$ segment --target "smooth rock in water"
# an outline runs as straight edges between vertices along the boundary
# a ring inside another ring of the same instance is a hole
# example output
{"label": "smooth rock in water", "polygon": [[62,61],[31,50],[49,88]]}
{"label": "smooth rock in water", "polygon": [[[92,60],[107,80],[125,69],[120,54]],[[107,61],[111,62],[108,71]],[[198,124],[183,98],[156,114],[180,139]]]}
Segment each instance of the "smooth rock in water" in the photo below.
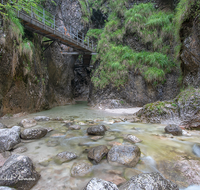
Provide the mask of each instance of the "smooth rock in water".
{"label": "smooth rock in water", "polygon": [[28,150],[27,147],[19,147],[15,149],[14,148],[13,153],[18,154],[19,153],[23,153],[27,151]]}
{"label": "smooth rock in water", "polygon": [[71,176],[74,177],[78,177],[76,176],[82,177],[90,175],[92,171],[93,165],[89,162],[85,161],[81,161],[77,163],[74,163],[72,167],[70,173],[71,171]]}
{"label": "smooth rock in water", "polygon": [[169,125],[165,127],[165,132],[168,133],[169,133],[175,136],[181,136],[182,134],[182,129],[177,125],[173,124],[169,124]]}
{"label": "smooth rock in water", "polygon": [[69,130],[80,130],[82,128],[78,125],[70,125],[69,128]]}
{"label": "smooth rock in water", "polygon": [[95,137],[91,137],[91,141],[92,140],[96,141],[103,138],[103,136],[93,136]]}
{"label": "smooth rock in water", "polygon": [[4,129],[8,127],[7,126],[1,123],[0,124],[0,129]]}
{"label": "smooth rock in water", "polygon": [[124,139],[130,141],[128,142],[137,143],[142,142],[142,140],[141,140],[135,136],[130,134],[126,135],[124,135]]}
{"label": "smooth rock in water", "polygon": [[77,155],[71,152],[60,152],[62,153],[58,153],[55,157],[54,160],[57,164],[61,164],[65,162],[68,162],[72,160],[77,158]]}
{"label": "smooth rock in water", "polygon": [[113,146],[108,153],[107,158],[109,163],[118,164],[116,163],[125,165],[129,167],[133,167],[136,166],[140,158],[141,154],[140,148],[136,145],[121,145],[119,146]]}
{"label": "smooth rock in water", "polygon": [[92,126],[87,129],[88,136],[89,135],[96,135],[100,136],[104,135],[107,130],[105,126],[103,125],[99,125],[97,126]]}
{"label": "smooth rock in water", "polygon": [[19,125],[22,127],[27,128],[29,128],[37,125],[37,124],[36,120],[32,119],[23,119],[20,123]]}
{"label": "smooth rock in water", "polygon": [[12,188],[4,186],[0,186],[0,190],[14,190],[16,189]]}
{"label": "smooth rock in water", "polygon": [[10,129],[0,129],[0,152],[4,152],[5,151],[10,150],[16,145],[21,142],[20,135],[20,128],[19,126],[15,126]]}
{"label": "smooth rock in water", "polygon": [[83,190],[118,190],[117,186],[114,184],[114,183],[102,180],[103,179],[92,178]]}
{"label": "smooth rock in water", "polygon": [[21,134],[21,138],[26,140],[35,139],[39,139],[43,137],[47,134],[47,129],[43,128],[39,128],[37,129],[25,129]]}
{"label": "smooth rock in water", "polygon": [[47,142],[47,146],[50,147],[55,147],[59,145],[61,143],[57,140],[55,139],[51,139]]}
{"label": "smooth rock in water", "polygon": [[38,116],[34,117],[34,120],[39,121],[49,121],[51,119],[49,117],[45,116]]}
{"label": "smooth rock in water", "polygon": [[197,156],[200,157],[200,144],[194,144],[192,148],[193,153]]}
{"label": "smooth rock in water", "polygon": [[123,185],[119,187],[119,190],[179,190],[179,187],[175,184],[169,180],[168,180],[163,177],[158,173],[156,172],[152,172],[154,173],[146,173],[135,176],[134,176],[127,182]]}
{"label": "smooth rock in water", "polygon": [[33,164],[30,158],[26,156],[20,155],[11,155],[0,169],[0,186],[7,186],[16,188],[19,190],[29,190],[36,184],[40,177],[40,175],[39,173],[35,171]]}
{"label": "smooth rock in water", "polygon": [[108,149],[105,145],[99,145],[101,146],[97,146],[90,149],[88,153],[88,158],[93,164],[97,164],[102,160],[104,156],[106,156],[109,150]]}

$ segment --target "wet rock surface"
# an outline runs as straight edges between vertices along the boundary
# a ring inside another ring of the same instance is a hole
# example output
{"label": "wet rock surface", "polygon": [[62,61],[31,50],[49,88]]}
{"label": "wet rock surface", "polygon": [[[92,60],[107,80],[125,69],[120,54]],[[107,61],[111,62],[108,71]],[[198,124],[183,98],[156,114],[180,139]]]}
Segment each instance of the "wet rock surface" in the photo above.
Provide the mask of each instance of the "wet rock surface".
{"label": "wet rock surface", "polygon": [[40,128],[36,129],[25,129],[25,130],[21,132],[21,138],[26,140],[35,139],[39,139],[43,137],[47,134],[47,129],[43,128]]}
{"label": "wet rock surface", "polygon": [[70,125],[68,129],[71,130],[80,130],[82,128],[78,125]]}
{"label": "wet rock surface", "polygon": [[89,135],[95,135],[100,136],[104,135],[107,130],[105,126],[104,125],[100,125],[98,126],[92,126],[87,129],[88,136]]}
{"label": "wet rock surface", "polygon": [[32,119],[23,119],[20,123],[19,125],[22,127],[27,128],[33,127],[33,126],[37,125],[37,124],[36,120]]}
{"label": "wet rock surface", "polygon": [[38,116],[34,117],[34,120],[39,121],[49,121],[51,119],[49,117],[45,116]]}
{"label": "wet rock surface", "polygon": [[174,124],[171,124],[165,127],[165,132],[168,133],[169,133],[175,136],[181,136],[182,134],[182,129],[178,126]]}
{"label": "wet rock surface", "polygon": [[10,129],[0,129],[0,152],[5,152],[3,151],[11,150],[13,147],[21,142],[20,135],[20,128],[19,126],[15,126]]}
{"label": "wet rock surface", "polygon": [[116,163],[125,165],[129,167],[133,167],[136,166],[140,158],[141,152],[139,147],[135,145],[121,145],[117,146],[118,145],[114,146],[109,150],[107,157],[109,163]]}
{"label": "wet rock surface", "polygon": [[137,143],[142,142],[142,140],[141,140],[135,136],[130,134],[126,134],[128,135],[124,135],[124,139],[130,141],[128,142]]}
{"label": "wet rock surface", "polygon": [[100,179],[95,178],[91,179],[84,189],[85,190],[118,190],[117,186],[113,183],[111,182],[105,181],[101,179]]}
{"label": "wet rock surface", "polygon": [[30,189],[36,184],[40,177],[40,174],[36,172],[33,166],[33,164],[30,158],[26,156],[18,155],[11,155],[0,169],[0,186],[7,186],[16,188],[20,190],[28,190]]}
{"label": "wet rock surface", "polygon": [[77,155],[75,153],[69,152],[60,152],[62,153],[58,153],[55,157],[54,160],[57,164],[61,164],[65,162],[68,162],[72,160],[77,158]]}
{"label": "wet rock surface", "polygon": [[94,147],[90,149],[89,150],[88,155],[88,159],[94,164],[98,164],[103,158],[104,157],[106,156],[109,150],[108,149],[105,145],[99,145],[101,146]]}
{"label": "wet rock surface", "polygon": [[132,177],[128,182],[123,185],[119,187],[119,190],[150,190],[148,189],[157,190],[161,189],[164,190],[179,190],[178,186],[172,182],[164,178],[158,173],[154,172],[156,173],[150,173],[142,174]]}
{"label": "wet rock surface", "polygon": [[85,161],[79,161],[78,163],[74,163],[71,169],[71,176],[75,177],[80,176],[78,177],[82,177],[90,175],[90,174],[92,170],[93,165],[89,162]]}

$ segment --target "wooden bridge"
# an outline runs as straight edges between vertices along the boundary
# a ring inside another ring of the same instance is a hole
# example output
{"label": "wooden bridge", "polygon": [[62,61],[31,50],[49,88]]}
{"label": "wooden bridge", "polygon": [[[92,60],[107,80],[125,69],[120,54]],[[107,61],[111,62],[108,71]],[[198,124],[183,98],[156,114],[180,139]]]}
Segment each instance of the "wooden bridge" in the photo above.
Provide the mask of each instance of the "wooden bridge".
{"label": "wooden bridge", "polygon": [[88,37],[86,37],[85,33],[81,32],[69,24],[66,26],[58,26],[59,19],[58,19],[53,15],[40,6],[36,6],[38,7],[33,7],[32,6],[30,10],[25,10],[22,8],[21,10],[17,10],[17,17],[21,19],[25,28],[39,34],[44,36],[50,39],[54,42],[56,41],[69,47],[73,48],[73,52],[65,51],[66,52],[61,52],[61,54],[83,54],[83,65],[88,66],[89,66],[92,54],[96,54],[95,52],[95,48],[93,44],[93,41]]}

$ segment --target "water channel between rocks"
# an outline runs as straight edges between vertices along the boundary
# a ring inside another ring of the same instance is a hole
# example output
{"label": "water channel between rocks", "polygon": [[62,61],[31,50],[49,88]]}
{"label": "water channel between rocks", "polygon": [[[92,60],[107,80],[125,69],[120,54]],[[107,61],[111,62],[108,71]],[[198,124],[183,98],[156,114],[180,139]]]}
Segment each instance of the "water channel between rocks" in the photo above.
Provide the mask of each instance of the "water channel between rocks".
{"label": "water channel between rocks", "polygon": [[[180,188],[185,188],[192,184],[198,184],[195,180],[199,179],[188,179],[181,168],[189,160],[199,161],[199,158],[192,153],[192,147],[194,144],[199,142],[200,132],[196,131],[190,131],[191,137],[185,136],[173,137],[169,135],[165,136],[164,129],[165,125],[148,124],[132,123],[122,120],[127,117],[119,114],[104,112],[106,111],[92,109],[87,106],[87,102],[77,102],[77,104],[57,107],[47,111],[31,114],[18,118],[3,119],[2,122],[9,126],[17,125],[23,118],[32,118],[36,116],[47,116],[51,118],[59,117],[65,120],[74,120],[74,124],[81,124],[81,130],[68,130],[62,121],[58,121],[52,120],[44,122],[39,122],[34,128],[40,127],[51,128],[54,130],[50,132],[43,138],[38,140],[27,141],[23,140],[21,146],[26,147],[28,150],[22,154],[30,157],[35,165],[37,171],[39,171],[41,175],[39,182],[31,189],[36,190],[58,190],[67,189],[78,190],[82,189],[92,177],[96,177],[106,180],[121,180],[121,178],[129,179],[132,175],[143,172],[151,172],[155,171],[159,172],[167,178],[178,184]],[[132,170],[124,166],[115,166],[108,164],[106,158],[97,165],[93,165],[92,173],[86,177],[71,177],[70,172],[72,165],[76,162],[84,160],[88,160],[87,155],[83,150],[99,145],[105,145],[110,148],[109,142],[114,141],[124,144],[132,144],[127,141],[123,140],[123,134],[131,134],[136,136],[142,140],[142,142],[137,144],[140,148],[142,153],[139,163]],[[87,128],[94,123],[99,124],[103,124],[109,129],[102,139],[96,141],[90,140],[92,136],[88,136],[86,132]],[[78,158],[69,162],[60,165],[55,163],[53,157],[59,153],[65,151],[69,151],[77,154]],[[121,121],[117,118],[122,118]],[[114,123],[113,121],[119,121]],[[54,145],[51,144],[52,141]]]}

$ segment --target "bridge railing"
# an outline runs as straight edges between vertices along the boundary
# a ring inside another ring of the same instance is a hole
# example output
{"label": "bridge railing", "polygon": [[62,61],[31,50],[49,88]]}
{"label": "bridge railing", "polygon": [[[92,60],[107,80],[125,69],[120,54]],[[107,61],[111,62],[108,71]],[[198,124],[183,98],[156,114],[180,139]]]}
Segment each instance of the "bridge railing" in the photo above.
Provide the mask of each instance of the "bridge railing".
{"label": "bridge railing", "polygon": [[[29,9],[20,8],[20,10],[17,10],[17,15],[19,16],[20,13],[30,16],[31,18],[40,22],[44,25],[49,27],[55,31],[60,33],[68,38],[75,40],[78,44],[80,44],[86,48],[88,48],[94,50],[95,50],[95,47],[92,40],[88,37],[86,37],[86,34],[80,31],[76,28],[74,27],[70,24],[68,24],[64,26],[60,26],[58,25],[59,17],[58,19],[53,15],[42,7],[38,5],[37,7],[30,6],[32,7]],[[3,4],[3,1],[0,2]]]}

